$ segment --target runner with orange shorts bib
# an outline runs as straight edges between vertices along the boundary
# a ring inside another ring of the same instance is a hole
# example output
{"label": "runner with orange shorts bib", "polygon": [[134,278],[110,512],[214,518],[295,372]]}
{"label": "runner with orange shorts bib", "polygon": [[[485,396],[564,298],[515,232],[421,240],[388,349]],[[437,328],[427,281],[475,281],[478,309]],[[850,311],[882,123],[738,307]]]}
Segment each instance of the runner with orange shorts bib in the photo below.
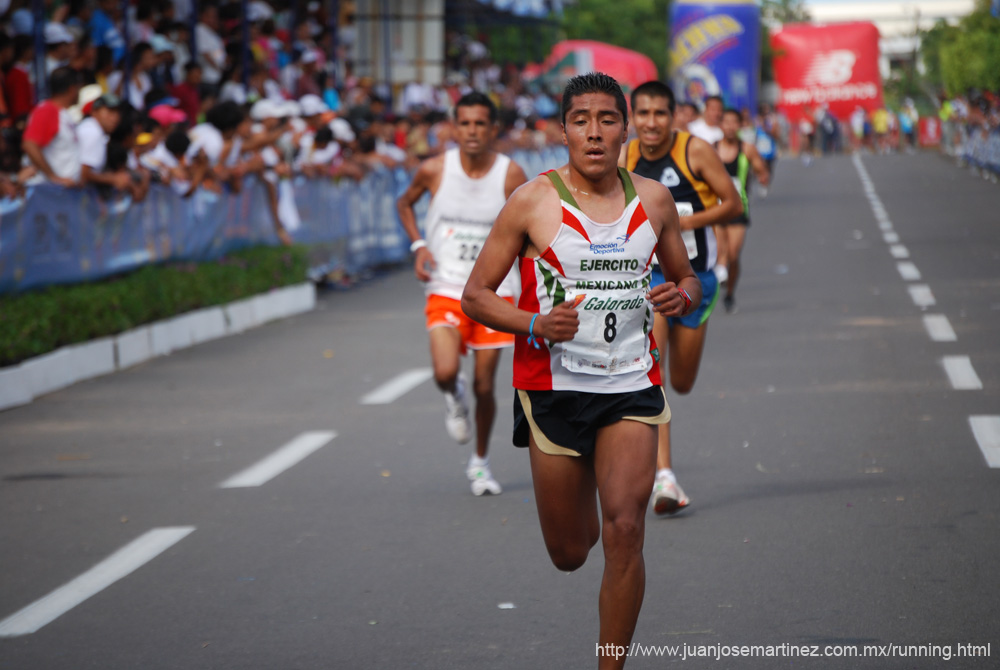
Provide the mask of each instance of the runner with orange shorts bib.
{"label": "runner with orange shorts bib", "polygon": [[[522,169],[508,157],[491,149],[498,130],[496,107],[486,95],[472,91],[456,103],[454,123],[459,146],[423,162],[397,204],[401,222],[412,243],[416,277],[425,284],[427,299],[425,312],[435,381],[445,397],[447,433],[461,445],[473,438],[464,377],[461,373],[461,357],[471,349],[475,359],[473,390],[475,397],[476,447],[468,462],[467,473],[474,495],[499,494],[502,488],[492,475],[488,464],[488,443],[496,412],[494,382],[501,349],[513,345],[514,337],[476,323],[463,313],[460,302],[467,279],[497,216],[512,192],[527,180]],[[426,191],[432,195],[423,238],[417,226],[414,206]],[[511,274],[498,289],[498,293],[513,303],[517,279]]]}

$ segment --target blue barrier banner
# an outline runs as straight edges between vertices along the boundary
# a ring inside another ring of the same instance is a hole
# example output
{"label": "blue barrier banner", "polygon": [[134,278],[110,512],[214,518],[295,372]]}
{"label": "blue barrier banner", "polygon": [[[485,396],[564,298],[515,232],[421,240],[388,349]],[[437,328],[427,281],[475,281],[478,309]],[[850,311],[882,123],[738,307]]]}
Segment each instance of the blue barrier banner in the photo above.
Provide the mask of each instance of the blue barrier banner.
{"label": "blue barrier banner", "polygon": [[756,110],[760,80],[760,10],[754,0],[679,0],[671,5],[670,72],[671,85],[678,100],[702,104],[707,97],[719,94],[728,108]]}
{"label": "blue barrier banner", "polygon": [[[167,187],[153,184],[145,201],[133,204],[129,198],[104,199],[91,189],[70,189],[44,184],[31,188],[24,199],[0,201],[0,295],[53,284],[91,281],[130,271],[146,264],[172,260],[207,261],[248,245],[278,245],[267,188],[256,178],[247,178],[239,193],[218,194],[204,189],[184,200]],[[380,168],[360,181],[297,177],[279,185],[279,215],[295,242],[309,247],[310,275],[314,280],[336,270],[353,275],[375,266],[399,262],[409,257],[409,242],[400,224],[394,203],[411,181],[407,171]],[[531,152],[514,152],[512,156],[530,177],[565,162],[565,148],[557,147]],[[422,221],[429,200],[425,197],[417,206],[418,219]]]}

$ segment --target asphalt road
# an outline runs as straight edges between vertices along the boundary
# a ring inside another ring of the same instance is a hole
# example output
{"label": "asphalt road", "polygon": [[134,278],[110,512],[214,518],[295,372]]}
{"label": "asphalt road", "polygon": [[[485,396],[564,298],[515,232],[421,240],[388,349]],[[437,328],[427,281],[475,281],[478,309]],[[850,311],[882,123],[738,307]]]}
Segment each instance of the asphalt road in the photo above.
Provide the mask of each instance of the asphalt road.
{"label": "asphalt road", "polygon": [[[443,430],[443,400],[428,380],[387,404],[361,404],[361,398],[402,374],[429,366],[420,288],[405,268],[349,291],[324,293],[316,311],[72,387],[0,416],[0,669],[75,669],[581,668],[596,667],[597,593],[603,562],[599,547],[580,571],[566,576],[550,565],[539,534],[526,452],[511,447],[510,355],[499,372],[499,414],[492,444],[492,469],[505,490],[499,497],[474,498],[463,475],[468,449],[451,443]],[[713,315],[700,379],[689,397],[668,394],[674,411],[675,470],[693,504],[674,519],[648,518],[646,541],[647,590],[629,668],[995,668],[1000,664],[1000,472],[986,461],[1000,414],[1000,190],[930,154],[829,159],[780,162],[770,195],[754,203],[736,315]],[[291,466],[256,486],[221,486],[288,444]],[[738,645],[757,645],[771,657],[731,657]],[[804,653],[863,654],[868,658],[803,658]],[[684,646],[711,657],[680,658]]]}

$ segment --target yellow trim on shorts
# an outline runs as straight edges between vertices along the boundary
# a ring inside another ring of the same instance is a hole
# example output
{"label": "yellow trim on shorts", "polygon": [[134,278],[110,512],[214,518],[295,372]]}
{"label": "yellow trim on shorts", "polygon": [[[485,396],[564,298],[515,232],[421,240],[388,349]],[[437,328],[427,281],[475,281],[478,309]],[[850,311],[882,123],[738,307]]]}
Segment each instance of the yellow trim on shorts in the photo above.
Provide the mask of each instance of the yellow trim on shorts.
{"label": "yellow trim on shorts", "polygon": [[672,417],[672,414],[668,403],[666,399],[664,387],[660,385],[660,390],[664,397],[664,409],[662,413],[655,417],[636,417],[628,416],[622,417],[622,420],[629,420],[652,425],[656,425],[669,423]]}
{"label": "yellow trim on shorts", "polygon": [[558,455],[579,457],[581,453],[556,444],[549,439],[541,430],[536,423],[532,415],[531,404],[527,391],[519,389],[517,389],[518,396],[527,419],[529,423],[530,430],[535,439],[536,446],[544,453],[551,455]]}
{"label": "yellow trim on shorts", "polygon": [[[530,398],[527,391],[521,389],[517,389],[522,408],[529,423],[531,433],[539,450],[549,455],[561,455],[579,457],[580,453],[574,450],[558,445],[551,441],[537,425],[532,414]],[[624,417],[620,420],[629,420],[651,425],[665,424],[670,422],[672,416],[670,408],[667,402],[664,389],[660,386],[664,399],[664,410],[658,415],[654,417],[634,417],[628,416]]]}

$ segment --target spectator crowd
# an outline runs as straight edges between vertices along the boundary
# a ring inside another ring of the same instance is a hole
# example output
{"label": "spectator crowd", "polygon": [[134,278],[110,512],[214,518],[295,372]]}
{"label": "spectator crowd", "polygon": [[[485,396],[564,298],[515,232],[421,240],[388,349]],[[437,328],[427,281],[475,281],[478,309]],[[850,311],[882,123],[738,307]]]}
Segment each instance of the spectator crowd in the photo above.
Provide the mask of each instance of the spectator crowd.
{"label": "spectator crowd", "polygon": [[[165,184],[185,198],[199,189],[238,192],[252,176],[266,188],[277,223],[279,183],[297,173],[311,178],[360,179],[373,170],[408,168],[453,144],[447,115],[457,99],[474,88],[489,93],[501,110],[501,149],[532,149],[558,140],[557,101],[542,92],[527,90],[516,67],[495,65],[484,43],[456,33],[448,33],[446,80],[438,86],[415,82],[393,87],[353,74],[351,24],[341,25],[335,41],[323,3],[249,1],[245,26],[240,1],[192,3],[188,0],[151,0],[129,3],[125,12],[121,0],[45,0],[44,54],[37,54],[31,0],[0,0],[0,197],[15,198],[24,194],[26,186],[47,182],[69,188],[92,186],[108,198],[122,194],[141,201],[153,183]],[[276,223],[279,238],[288,243],[287,233]]]}

